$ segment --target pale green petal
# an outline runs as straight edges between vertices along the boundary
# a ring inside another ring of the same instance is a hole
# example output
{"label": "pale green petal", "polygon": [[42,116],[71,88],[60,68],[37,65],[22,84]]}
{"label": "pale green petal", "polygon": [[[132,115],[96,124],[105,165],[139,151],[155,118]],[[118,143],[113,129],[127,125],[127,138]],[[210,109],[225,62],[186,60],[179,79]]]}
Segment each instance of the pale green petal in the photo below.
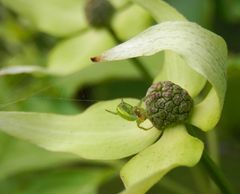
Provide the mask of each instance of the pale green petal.
{"label": "pale green petal", "polygon": [[57,166],[75,162],[80,161],[79,157],[71,154],[61,153],[56,153],[50,152],[36,146],[9,136],[0,132],[0,180],[14,175],[18,173],[25,172],[31,170],[38,170],[51,167],[55,167]]}
{"label": "pale green petal", "polygon": [[[126,40],[132,37],[138,33],[142,31],[148,27],[153,23],[153,20],[149,13],[139,6],[135,4],[134,4],[121,11],[116,13],[113,18],[112,22],[112,26],[114,30],[118,37],[122,40]],[[131,26],[131,29],[129,29],[129,26]]]}
{"label": "pale green petal", "polygon": [[125,165],[121,171],[121,177],[125,185],[126,189],[122,194],[143,194],[164,176],[168,172],[174,168],[181,166],[186,166],[190,167],[195,165],[199,160],[201,156],[203,149],[203,144],[200,140],[189,135],[186,130],[184,126],[178,125],[177,127],[171,128],[166,129],[162,137],[154,144],[144,150],[134,157]]}
{"label": "pale green petal", "polygon": [[[137,153],[154,142],[159,136],[159,130],[154,129],[147,131],[142,130],[137,127],[135,122],[130,122],[123,119],[118,116],[106,112],[105,109],[111,110],[115,110],[116,106],[120,103],[120,99],[117,100],[101,102],[94,105],[83,113],[75,116],[68,116],[52,114],[42,113],[12,112],[0,112],[0,130],[15,137],[28,141],[51,151],[68,152],[76,154],[83,158],[96,159],[116,159],[125,157]],[[126,101],[132,104],[138,104],[137,100],[126,99]]]}
{"label": "pale green petal", "polygon": [[157,76],[154,80],[154,82],[169,80],[179,85],[183,88],[187,90],[191,97],[196,97],[202,89],[206,83],[206,79],[199,74],[187,65],[185,60],[182,57],[175,53],[171,51],[165,51],[164,60],[164,64],[160,70],[159,74]]}
{"label": "pale green petal", "polygon": [[128,3],[129,5],[129,0],[120,0],[122,1],[116,0],[109,0],[109,1],[116,9],[120,9],[125,7],[125,5],[126,7]]}
{"label": "pale green petal", "polygon": [[105,49],[112,47],[115,43],[109,34],[104,30],[90,30],[77,36],[66,40],[59,44],[51,51],[49,55],[48,70],[53,74],[65,75],[73,73],[82,69],[91,64],[90,57],[97,53],[101,52]]}
{"label": "pale green petal", "polygon": [[137,3],[149,11],[149,12],[154,18],[157,22],[170,21],[174,21],[179,20],[177,21],[182,21],[186,20],[184,16],[176,10],[176,9],[165,2],[161,0],[148,0],[146,4],[146,0],[131,0],[136,3]]}
{"label": "pale green petal", "polygon": [[212,88],[209,93],[203,101],[198,104],[194,106],[192,115],[190,119],[190,123],[196,126],[204,131],[207,131],[213,129],[218,121],[219,121],[221,114],[221,108],[218,100],[218,97],[215,90]]}
{"label": "pale green petal", "polygon": [[[148,29],[126,42],[115,47],[107,51],[94,59],[97,61],[108,61],[125,59],[135,57],[152,55],[163,50],[170,50],[175,52],[182,56],[183,58],[189,66],[208,80],[212,85],[216,93],[218,98],[212,99],[217,101],[218,105],[214,111],[216,111],[220,114],[223,104],[226,88],[226,62],[227,50],[225,42],[221,37],[207,30],[192,22],[178,21],[174,21],[170,22],[164,22]],[[214,127],[207,124],[204,128],[207,129]]]}
{"label": "pale green petal", "polygon": [[81,0],[39,0],[2,0],[3,4],[19,14],[25,18],[29,21],[40,30],[49,34],[57,36],[65,36],[77,32],[86,28],[87,24],[85,17],[83,8],[85,1]]}

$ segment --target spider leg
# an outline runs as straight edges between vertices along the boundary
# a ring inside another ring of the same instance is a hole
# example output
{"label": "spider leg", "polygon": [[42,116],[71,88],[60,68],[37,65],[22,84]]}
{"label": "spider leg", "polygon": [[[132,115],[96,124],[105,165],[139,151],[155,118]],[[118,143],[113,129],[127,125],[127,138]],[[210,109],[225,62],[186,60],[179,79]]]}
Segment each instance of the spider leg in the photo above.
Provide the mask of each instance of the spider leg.
{"label": "spider leg", "polygon": [[116,112],[114,112],[106,109],[104,110],[112,114],[117,115],[119,114]]}
{"label": "spider leg", "polygon": [[141,129],[145,130],[149,130],[153,128],[155,126],[152,125],[151,127],[147,128],[141,126],[142,121],[137,121],[137,126]]}

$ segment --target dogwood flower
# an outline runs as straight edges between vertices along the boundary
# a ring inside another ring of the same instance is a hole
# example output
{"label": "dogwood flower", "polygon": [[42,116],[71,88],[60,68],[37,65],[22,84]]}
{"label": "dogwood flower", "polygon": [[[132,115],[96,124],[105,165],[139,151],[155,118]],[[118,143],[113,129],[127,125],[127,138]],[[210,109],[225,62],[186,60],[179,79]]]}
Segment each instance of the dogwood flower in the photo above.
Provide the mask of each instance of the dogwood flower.
{"label": "dogwood flower", "polygon": [[[98,56],[91,58],[95,61],[106,61],[121,60],[135,57],[156,55],[160,52],[164,52],[164,62],[159,69],[155,69],[160,73],[154,78],[155,83],[162,81],[171,81],[186,90],[193,100],[193,109],[187,121],[167,127],[160,139],[161,131],[155,127],[146,131],[138,128],[135,122],[131,122],[111,114],[104,110],[112,110],[118,106],[120,99],[96,103],[83,113],[74,116],[70,116],[42,113],[10,112],[0,112],[0,129],[6,133],[21,139],[27,140],[48,150],[74,153],[82,158],[104,160],[113,160],[135,155],[123,167],[120,174],[126,188],[122,193],[127,194],[145,193],[149,189],[168,172],[177,166],[194,166],[201,157],[204,146],[201,140],[190,135],[186,129],[186,125],[193,125],[202,130],[207,131],[214,128],[220,117],[226,89],[226,62],[227,50],[225,42],[221,37],[209,31],[194,23],[188,21],[170,6],[161,1],[150,0],[146,7],[160,24],[154,25],[131,39],[109,50]],[[137,105],[140,99],[127,99],[123,99],[130,104]],[[167,14],[163,12],[155,12],[159,9],[168,10]],[[143,0],[135,1],[143,5]]]}

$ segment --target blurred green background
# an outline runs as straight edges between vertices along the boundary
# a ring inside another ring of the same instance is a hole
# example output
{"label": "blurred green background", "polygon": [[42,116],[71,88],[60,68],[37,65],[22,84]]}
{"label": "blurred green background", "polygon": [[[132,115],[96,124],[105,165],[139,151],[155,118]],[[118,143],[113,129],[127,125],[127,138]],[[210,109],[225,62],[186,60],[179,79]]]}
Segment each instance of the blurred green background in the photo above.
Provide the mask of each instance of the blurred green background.
{"label": "blurred green background", "polygon": [[[84,14],[84,0],[53,0],[49,1],[25,0],[0,0],[0,69],[0,89],[0,110],[47,112],[62,114],[75,114],[83,111],[92,104],[98,101],[124,97],[143,97],[149,85],[131,61],[124,61],[98,64],[94,65],[89,61],[89,57],[93,56],[122,41],[126,40],[155,23],[149,14],[138,6],[127,0],[110,0],[116,12],[112,15],[112,27],[120,40],[116,40],[111,33],[107,30],[92,27],[87,24]],[[59,194],[64,193],[75,194],[112,194],[121,191],[123,187],[118,172],[124,161],[108,161],[104,162],[83,160],[69,154],[52,153],[4,134],[0,132],[0,194]],[[240,99],[240,0],[181,0],[168,0],[167,2],[172,5],[190,20],[198,23],[204,27],[222,36],[226,41],[229,49],[228,66],[228,86],[224,108],[221,120],[216,128],[219,152],[219,164],[237,192],[240,193],[239,177],[240,171]],[[192,169],[184,168],[179,168],[171,172],[147,193],[151,194],[155,193],[176,194],[207,193],[206,183],[209,179],[203,172],[200,165]],[[4,73],[4,69],[17,66],[38,66],[52,73],[46,74],[39,71],[17,74],[12,70],[8,73]],[[153,77],[157,74],[156,70],[161,63],[161,58],[145,57],[140,59]],[[198,134],[205,140],[204,134]]]}

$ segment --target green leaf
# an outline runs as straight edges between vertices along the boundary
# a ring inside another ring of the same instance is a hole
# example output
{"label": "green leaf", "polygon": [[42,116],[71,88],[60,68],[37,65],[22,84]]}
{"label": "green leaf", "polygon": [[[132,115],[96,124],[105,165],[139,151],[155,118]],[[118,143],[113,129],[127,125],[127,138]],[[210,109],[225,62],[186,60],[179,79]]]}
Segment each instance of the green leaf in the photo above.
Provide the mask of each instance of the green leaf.
{"label": "green leaf", "polygon": [[133,2],[137,3],[143,7],[147,10],[148,10],[151,15],[152,13],[152,15],[156,21],[160,22],[165,21],[174,21],[178,20],[182,21],[186,20],[185,17],[174,8],[165,2],[161,0],[148,0],[147,2],[147,4],[145,0],[132,0]]}
{"label": "green leaf", "polygon": [[[115,110],[116,106],[120,103],[120,99],[117,100],[101,102],[94,105],[83,113],[78,115],[68,116],[43,113],[10,112],[0,112],[0,129],[4,132],[15,137],[25,140],[51,151],[68,152],[76,154],[83,158],[94,159],[117,159],[129,156],[137,153],[154,142],[160,136],[160,131],[156,129],[145,131],[138,128],[135,122],[130,122],[123,119],[118,116],[106,112],[105,109],[111,110]],[[126,101],[132,104],[138,104],[137,100],[126,99]]]}
{"label": "green leaf", "polygon": [[237,23],[239,21],[240,17],[240,2],[236,0],[234,1],[228,2],[230,1],[224,0],[220,3],[219,7],[220,6],[222,10],[222,16],[224,20],[225,21],[226,21],[230,23]]}
{"label": "green leaf", "polygon": [[[135,4],[128,7],[120,12],[117,12],[114,16],[112,22],[112,26],[114,30],[118,37],[122,40],[126,40],[132,37],[138,33],[142,31],[148,27],[153,23],[153,20],[149,13],[139,6]],[[131,28],[129,31],[129,26],[131,26]],[[141,18],[141,20],[138,19]]]}
{"label": "green leaf", "polygon": [[101,52],[105,49],[112,47],[114,44],[114,42],[110,35],[104,30],[90,30],[77,36],[66,40],[59,44],[51,51],[49,55],[48,70],[53,74],[57,74],[64,75],[73,73],[82,69],[91,64],[90,57],[95,54]]}
{"label": "green leaf", "polygon": [[190,167],[195,165],[200,159],[203,149],[203,144],[200,140],[189,135],[186,130],[184,126],[178,125],[178,126],[171,128],[166,129],[162,137],[154,144],[150,146],[131,159],[123,168],[121,171],[121,177],[125,185],[126,189],[122,194],[143,194],[165,175],[169,171],[179,166],[186,166]]}
{"label": "green leaf", "polygon": [[17,194],[15,193],[28,194],[71,194],[75,193],[80,194],[98,194],[98,189],[102,182],[111,177],[115,174],[112,170],[103,168],[91,167],[92,168],[87,168],[77,169],[79,168],[71,169],[61,169],[44,172],[38,173],[31,173],[30,177],[29,175],[16,177],[12,177],[12,178],[2,182],[0,182],[0,193]]}
{"label": "green leaf", "polygon": [[122,1],[116,0],[107,0],[117,9],[123,9],[124,8],[129,4],[129,0],[120,0]]}
{"label": "green leaf", "polygon": [[48,167],[52,167],[65,164],[71,162],[81,161],[75,156],[70,154],[60,153],[55,153],[49,152],[36,146],[17,139],[11,137],[0,132],[0,148],[1,146],[0,153],[0,179],[3,179],[21,172],[25,172],[31,170],[42,169]]}
{"label": "green leaf", "polygon": [[28,1],[30,0],[2,0],[3,4],[19,14],[31,22],[35,26],[42,31],[50,34],[56,36],[66,36],[87,28],[87,23],[85,17],[83,8],[85,1],[73,0],[34,0]]}
{"label": "green leaf", "polygon": [[180,1],[176,0],[169,0],[168,2],[180,12],[189,20],[193,22],[195,22],[201,25],[206,27],[207,26],[211,28],[211,27],[213,24],[214,14],[215,6],[214,2],[207,0],[198,0],[194,1],[190,0],[184,0]]}
{"label": "green leaf", "polygon": [[[118,60],[142,56],[147,56],[152,55],[163,50],[170,50],[175,52],[181,56],[191,68],[204,77],[211,83],[217,95],[215,99],[217,101],[217,105],[211,113],[212,117],[216,114],[220,115],[222,109],[226,88],[226,64],[227,50],[225,42],[221,37],[207,30],[192,22],[180,21],[169,22],[165,22],[151,27],[128,41],[117,46],[94,58],[97,61],[107,61]],[[195,122],[196,126],[199,126],[205,130],[211,129],[216,123],[213,126],[209,124],[203,126],[199,121]],[[193,80],[186,80],[190,82]]]}

